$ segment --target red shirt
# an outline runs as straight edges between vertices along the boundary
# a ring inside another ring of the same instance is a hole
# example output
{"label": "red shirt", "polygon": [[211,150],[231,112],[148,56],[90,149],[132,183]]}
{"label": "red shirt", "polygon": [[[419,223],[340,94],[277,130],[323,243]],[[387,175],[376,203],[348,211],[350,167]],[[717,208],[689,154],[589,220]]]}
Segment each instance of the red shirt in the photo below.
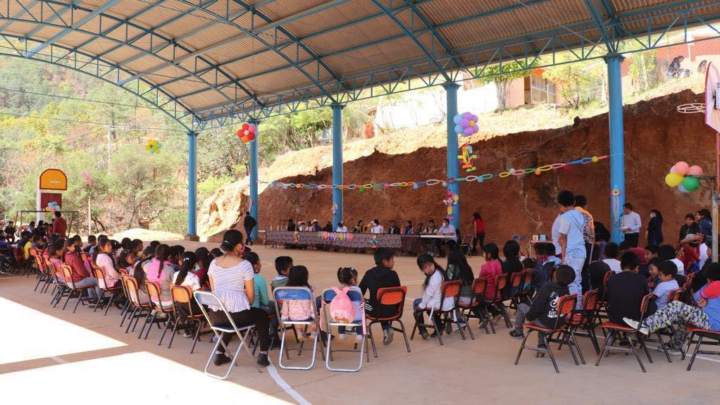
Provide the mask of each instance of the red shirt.
{"label": "red shirt", "polygon": [[84,265],[82,260],[78,254],[67,252],[64,257],[65,264],[72,268],[72,276],[73,282],[79,282],[86,278],[91,277]]}
{"label": "red shirt", "polygon": [[481,219],[474,219],[473,221],[475,225],[476,232],[474,233],[483,233],[485,230],[484,221]]}
{"label": "red shirt", "polygon": [[66,220],[61,217],[58,217],[54,219],[52,229],[52,233],[59,234],[64,237],[66,236],[67,230],[67,225]]}
{"label": "red shirt", "polygon": [[502,273],[502,264],[497,260],[487,262],[482,265],[480,273],[478,277],[480,279],[487,279],[487,285],[485,293],[485,297],[489,298],[494,299],[496,294],[496,277]]}

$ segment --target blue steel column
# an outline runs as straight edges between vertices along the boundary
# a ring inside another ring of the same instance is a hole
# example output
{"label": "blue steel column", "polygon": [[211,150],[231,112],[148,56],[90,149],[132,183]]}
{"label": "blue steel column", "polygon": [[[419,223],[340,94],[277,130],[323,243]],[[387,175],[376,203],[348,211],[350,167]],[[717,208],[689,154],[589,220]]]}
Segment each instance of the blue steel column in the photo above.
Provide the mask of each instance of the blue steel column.
{"label": "blue steel column", "polygon": [[331,107],[333,111],[333,193],[332,197],[335,210],[333,217],[333,229],[337,229],[339,222],[343,220],[343,190],[334,187],[343,184],[343,150],[342,127],[342,111],[345,105],[333,104]]}
{"label": "blue steel column", "polygon": [[[453,120],[454,116],[458,114],[457,97],[458,84],[453,82],[447,82],[442,86],[446,89],[447,103],[447,178],[455,178],[459,177],[458,147],[458,135],[454,132],[455,124]],[[449,221],[458,231],[460,228],[460,204],[453,206],[453,219]],[[448,190],[455,194],[459,195],[459,184],[456,182],[452,183],[448,183]]]}
{"label": "blue steel column", "polygon": [[256,125],[256,140],[249,142],[250,150],[250,163],[249,178],[250,199],[251,205],[250,212],[252,217],[256,219],[257,223],[256,227],[253,230],[251,237],[253,239],[257,238],[258,231],[260,227],[260,223],[258,213],[258,146],[260,138],[259,125],[261,121],[255,120],[251,120],[250,123]]}
{"label": "blue steel column", "polygon": [[610,151],[610,184],[611,190],[619,190],[619,196],[610,197],[617,200],[611,201],[611,224],[612,240],[619,244],[624,238],[621,228],[621,222],[622,207],[625,203],[625,178],[624,155],[624,134],[623,115],[621,69],[621,65],[624,58],[621,54],[609,54],[604,58],[608,66],[609,98],[609,129]]}
{"label": "blue steel column", "polygon": [[189,130],[188,135],[189,146],[188,165],[188,229],[187,238],[193,238],[197,237],[196,223],[197,201],[197,133]]}

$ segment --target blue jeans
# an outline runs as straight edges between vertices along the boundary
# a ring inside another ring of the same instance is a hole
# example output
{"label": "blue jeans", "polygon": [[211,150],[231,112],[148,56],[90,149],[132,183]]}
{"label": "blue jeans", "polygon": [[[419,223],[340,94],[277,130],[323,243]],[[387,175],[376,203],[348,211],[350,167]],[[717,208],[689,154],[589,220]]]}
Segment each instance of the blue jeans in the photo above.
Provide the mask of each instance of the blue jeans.
{"label": "blue jeans", "polygon": [[572,267],[575,273],[575,278],[573,282],[568,285],[569,293],[572,294],[577,294],[577,303],[576,308],[582,308],[582,299],[583,295],[582,290],[582,270],[585,262],[585,258],[580,258],[569,256],[565,257],[565,262],[568,266]]}
{"label": "blue jeans", "polygon": [[[86,277],[80,281],[73,284],[79,288],[91,286],[97,286],[97,280],[92,277]],[[89,296],[92,298],[99,297],[101,293],[102,293],[100,289],[96,287],[96,288],[92,289],[88,289]]]}

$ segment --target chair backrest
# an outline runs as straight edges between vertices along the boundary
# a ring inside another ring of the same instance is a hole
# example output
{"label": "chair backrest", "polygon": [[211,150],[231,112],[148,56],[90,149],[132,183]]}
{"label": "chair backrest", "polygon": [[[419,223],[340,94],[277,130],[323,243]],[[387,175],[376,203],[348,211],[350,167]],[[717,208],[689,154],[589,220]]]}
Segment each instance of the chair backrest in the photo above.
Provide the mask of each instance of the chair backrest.
{"label": "chair backrest", "polygon": [[161,288],[158,283],[149,281],[145,281],[146,290],[150,299],[151,305],[156,309],[162,312],[170,312],[173,310],[170,308],[165,308],[162,301],[161,296]]}
{"label": "chair backrest", "polygon": [[127,277],[124,277],[126,289],[127,297],[135,307],[140,307],[141,305],[139,298],[139,289],[137,281],[134,277],[125,276]]}
{"label": "chair backrest", "polygon": [[571,316],[575,309],[577,302],[577,294],[568,294],[570,295],[561,296],[558,300],[556,307],[558,314],[555,323],[554,329],[558,329],[560,322],[564,319],[569,315]]}
{"label": "chair backrest", "polygon": [[[283,302],[288,300],[297,301],[309,301],[312,308],[312,314],[317,314],[318,312],[315,304],[315,300],[312,291],[306,287],[278,287],[273,290],[273,295],[277,303],[283,303],[282,306],[287,304]],[[279,320],[281,320],[281,305],[276,305],[276,314]]]}
{"label": "chair backrest", "polygon": [[588,291],[584,294],[583,299],[583,305],[582,307],[585,312],[592,311],[592,312],[596,311],[599,306],[599,289],[595,289]]}
{"label": "chair backrest", "polygon": [[496,276],[496,288],[495,299],[500,299],[502,296],[502,291],[506,288],[508,284],[509,276],[506,272],[505,274],[500,274]]}
{"label": "chair backrest", "polygon": [[404,306],[407,293],[407,286],[401,286],[399,287],[387,287],[378,289],[376,294],[378,304],[373,311],[379,319],[380,307],[394,307],[395,311],[394,315],[387,317],[382,317],[390,320],[401,319],[403,314]]}
{"label": "chair backrest", "polygon": [[614,275],[614,273],[613,271],[609,271],[607,272],[606,272],[603,278],[603,288],[606,292],[607,290],[607,283],[610,277]]}
{"label": "chair backrest", "polygon": [[95,267],[92,269],[94,274],[97,281],[98,287],[104,290],[107,290],[108,288],[105,277],[105,273],[103,269],[99,267]]}
{"label": "chair backrest", "polygon": [[[213,323],[207,311],[209,306],[217,307],[221,311],[224,313],[226,319],[237,333],[241,330],[236,324],[231,316],[222,302],[214,293],[206,291],[197,290],[192,293],[198,303],[200,308],[208,323],[212,329],[219,329],[225,331],[228,327],[220,325],[220,326]],[[253,324],[242,327],[242,329],[248,329],[255,326]]]}
{"label": "chair backrest", "polygon": [[474,279],[472,284],[471,289],[473,293],[473,297],[471,303],[472,308],[473,307],[477,306],[482,302],[480,298],[485,296],[487,287],[487,278],[477,278],[479,279]]}
{"label": "chair backrest", "polygon": [[72,279],[72,269],[70,266],[63,264],[61,267],[61,271],[65,280],[66,285],[71,289],[75,289],[75,287],[74,283]]}
{"label": "chair backrest", "polygon": [[521,286],[524,276],[523,271],[519,272],[512,273],[511,278],[511,286],[513,287],[517,287]]}
{"label": "chair backrest", "polygon": [[462,280],[455,280],[453,281],[446,281],[442,283],[441,288],[441,293],[442,295],[441,299],[440,310],[443,311],[445,300],[452,300],[453,304],[453,310],[456,306],[460,296],[462,285]]}
{"label": "chair backrest", "polygon": [[37,248],[31,247],[28,251],[30,256],[33,257],[38,256],[38,252]]}
{"label": "chair backrest", "polygon": [[654,298],[655,297],[652,293],[648,293],[650,294],[645,295],[642,300],[641,303],[641,317],[639,321],[637,330],[639,331],[640,328],[647,314],[650,304]]}
{"label": "chair backrest", "polygon": [[683,293],[683,289],[682,288],[678,288],[678,289],[671,290],[668,295],[667,304],[671,303],[675,301],[680,301],[681,298]]}
{"label": "chair backrest", "polygon": [[176,312],[177,314],[181,314],[180,308],[184,308],[186,310],[184,312],[190,316],[194,316],[192,303],[193,297],[191,288],[187,286],[176,285],[171,287],[171,293]]}

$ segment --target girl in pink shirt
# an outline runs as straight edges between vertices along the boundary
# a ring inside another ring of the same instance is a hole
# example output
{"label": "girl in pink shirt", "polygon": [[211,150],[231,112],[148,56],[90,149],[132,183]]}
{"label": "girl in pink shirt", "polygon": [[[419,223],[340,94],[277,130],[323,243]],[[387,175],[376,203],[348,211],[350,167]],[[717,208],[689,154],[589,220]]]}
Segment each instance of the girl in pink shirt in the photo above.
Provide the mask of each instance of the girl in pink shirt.
{"label": "girl in pink shirt", "polygon": [[[312,307],[312,302],[308,300],[286,300],[282,302],[281,315],[283,321],[307,321],[315,319],[315,314]],[[313,289],[308,283],[309,276],[308,269],[304,266],[295,266],[290,269],[287,287],[306,287],[313,291]],[[317,329],[317,325],[313,323],[310,327],[311,331],[310,337],[314,339]],[[302,339],[308,337],[301,331],[299,338]]]}
{"label": "girl in pink shirt", "polygon": [[502,273],[502,265],[499,260],[499,249],[497,245],[493,243],[491,243],[484,246],[484,250],[486,263],[482,265],[480,273],[478,277],[480,279],[487,279],[487,285],[485,295],[486,299],[495,299],[496,295],[496,277]]}

